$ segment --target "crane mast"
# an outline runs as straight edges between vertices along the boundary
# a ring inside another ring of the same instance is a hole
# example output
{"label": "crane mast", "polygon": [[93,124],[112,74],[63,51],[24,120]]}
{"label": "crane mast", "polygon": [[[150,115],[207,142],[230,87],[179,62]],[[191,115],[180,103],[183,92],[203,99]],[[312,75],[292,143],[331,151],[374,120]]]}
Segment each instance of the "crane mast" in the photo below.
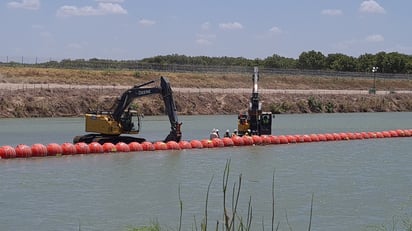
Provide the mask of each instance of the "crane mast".
{"label": "crane mast", "polygon": [[252,78],[253,82],[252,95],[250,99],[249,107],[247,113],[241,114],[238,117],[238,132],[241,136],[246,134],[251,135],[267,135],[271,134],[272,118],[272,112],[262,112],[262,103],[261,103],[258,91],[259,72],[258,67],[254,67],[254,73]]}

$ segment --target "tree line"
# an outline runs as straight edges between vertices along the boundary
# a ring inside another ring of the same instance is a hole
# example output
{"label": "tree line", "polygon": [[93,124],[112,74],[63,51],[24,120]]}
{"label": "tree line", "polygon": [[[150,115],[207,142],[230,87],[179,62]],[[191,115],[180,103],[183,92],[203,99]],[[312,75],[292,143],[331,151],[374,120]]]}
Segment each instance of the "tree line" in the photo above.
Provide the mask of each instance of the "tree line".
{"label": "tree line", "polygon": [[[116,69],[135,69],[140,66],[145,65],[152,65],[156,66],[167,65],[175,65],[212,66],[218,66],[222,67],[229,66],[237,66],[250,67],[257,66],[265,68],[294,69],[315,70],[348,72],[371,72],[373,67],[377,67],[376,71],[380,73],[407,74],[412,74],[412,55],[408,55],[395,52],[385,53],[387,52],[381,52],[374,54],[363,54],[358,57],[354,57],[339,53],[325,55],[318,51],[311,50],[301,53],[297,59],[284,57],[275,54],[264,59],[249,59],[242,57],[227,57],[189,56],[176,54],[156,56],[139,60],[112,60],[92,58],[93,59],[64,59],[60,61],[48,61],[43,63],[27,64],[23,65],[32,65],[42,67],[67,68]],[[21,64],[12,62],[5,64],[10,65],[19,65]]]}

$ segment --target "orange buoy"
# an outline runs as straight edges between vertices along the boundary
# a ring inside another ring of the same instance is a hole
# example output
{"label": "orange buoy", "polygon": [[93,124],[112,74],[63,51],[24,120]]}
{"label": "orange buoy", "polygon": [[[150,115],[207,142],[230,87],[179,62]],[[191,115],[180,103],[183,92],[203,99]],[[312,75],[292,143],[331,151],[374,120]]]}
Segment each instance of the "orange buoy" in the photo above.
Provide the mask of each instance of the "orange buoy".
{"label": "orange buoy", "polygon": [[389,133],[391,137],[398,137],[398,135],[397,131],[393,130],[390,130]]}
{"label": "orange buoy", "polygon": [[90,151],[89,147],[86,143],[82,142],[78,142],[80,143],[76,143],[75,146],[76,150],[76,154],[86,154],[90,153]]}
{"label": "orange buoy", "polygon": [[33,157],[40,157],[47,156],[47,150],[46,146],[45,146],[42,144],[36,143],[31,146],[32,154]]}
{"label": "orange buoy", "polygon": [[76,154],[77,151],[75,146],[74,145],[74,144],[66,142],[61,145],[62,151],[62,155],[71,155]]}
{"label": "orange buoy", "polygon": [[239,136],[232,136],[231,138],[235,146],[243,146],[244,144],[243,138]]}
{"label": "orange buoy", "polygon": [[408,130],[404,130],[404,133],[405,137],[410,137],[411,136],[411,132]]}
{"label": "orange buoy", "polygon": [[203,148],[214,148],[214,144],[213,144],[212,140],[206,139],[204,139],[200,141],[202,144]]}
{"label": "orange buoy", "polygon": [[110,152],[117,152],[116,146],[113,143],[107,142],[102,145],[103,149],[103,150],[105,153]]}
{"label": "orange buoy", "polygon": [[27,145],[23,144],[20,144],[16,146],[15,151],[16,153],[16,157],[21,158],[27,158],[32,156],[32,152],[31,148]]}
{"label": "orange buoy", "polygon": [[154,151],[155,149],[154,144],[148,141],[145,141],[141,143],[142,147],[144,151]]}
{"label": "orange buoy", "polygon": [[234,144],[233,140],[229,137],[226,137],[222,138],[222,141],[224,145],[224,147],[227,147],[234,146]]}
{"label": "orange buoy", "polygon": [[137,142],[133,141],[135,142],[132,142],[128,144],[130,149],[130,151],[134,152],[135,151],[143,151],[143,148],[141,144]]}
{"label": "orange buoy", "polygon": [[391,136],[390,132],[388,131],[382,131],[382,134],[384,138],[390,138]]}
{"label": "orange buoy", "polygon": [[355,134],[355,138],[358,139],[363,139],[363,137],[361,133],[360,132],[356,132]]}
{"label": "orange buoy", "polygon": [[16,156],[16,152],[15,148],[14,148],[11,146],[8,145],[0,147],[0,158],[4,159],[15,158]]}
{"label": "orange buoy", "polygon": [[333,135],[329,133],[327,133],[325,134],[327,141],[334,141],[335,139]]}
{"label": "orange buoy", "polygon": [[166,144],[168,149],[171,150],[179,150],[181,149],[179,145],[176,141],[168,141]]}
{"label": "orange buoy", "polygon": [[374,138],[384,138],[384,136],[382,132],[374,132]]}
{"label": "orange buoy", "polygon": [[245,145],[253,145],[254,143],[253,138],[250,136],[245,136],[247,135],[243,136],[242,137],[244,144]]}
{"label": "orange buoy", "polygon": [[342,136],[341,138],[340,134],[336,133],[332,133],[333,136],[336,141],[342,140]]}
{"label": "orange buoy", "polygon": [[192,149],[192,146],[190,142],[185,140],[181,141],[179,141],[179,144],[178,142],[180,149]]}
{"label": "orange buoy", "polygon": [[61,155],[63,151],[62,150],[62,149],[60,145],[56,143],[50,143],[46,146],[47,152],[47,156],[52,156]]}
{"label": "orange buoy", "polygon": [[93,143],[88,144],[90,152],[91,153],[102,153],[104,152],[103,147],[100,143],[96,142],[91,142]]}
{"label": "orange buoy", "polygon": [[339,133],[339,135],[340,135],[342,140],[349,140],[349,138],[348,134],[341,132],[343,133]]}
{"label": "orange buoy", "polygon": [[317,134],[311,134],[309,135],[313,143],[314,142],[319,142],[319,138]]}
{"label": "orange buoy", "polygon": [[288,140],[286,136],[285,135],[281,135],[279,136],[278,136],[280,144],[288,144]]}
{"label": "orange buoy", "polygon": [[312,140],[310,136],[308,135],[303,135],[302,137],[305,143],[306,142],[312,142]]}
{"label": "orange buoy", "polygon": [[292,135],[286,135],[286,137],[288,141],[288,143],[297,143],[296,137]]}
{"label": "orange buoy", "polygon": [[324,141],[322,142],[327,141],[327,139],[325,135],[323,134],[317,134],[319,141]]}
{"label": "orange buoy", "polygon": [[305,142],[304,139],[303,135],[297,135],[299,134],[293,136],[295,137],[297,143],[304,143]]}
{"label": "orange buoy", "polygon": [[257,135],[252,135],[253,143],[257,145],[259,145],[263,143],[262,137]]}
{"label": "orange buoy", "polygon": [[214,148],[215,147],[224,147],[224,143],[223,143],[222,139],[218,138],[213,138],[212,140]]}
{"label": "orange buoy", "polygon": [[271,140],[269,136],[267,135],[263,135],[261,136],[262,138],[262,144],[267,145],[267,144],[271,144]]}
{"label": "orange buoy", "polygon": [[203,144],[198,140],[191,140],[190,143],[193,149],[194,148],[201,149],[203,148]]}
{"label": "orange buoy", "polygon": [[362,138],[365,139],[369,139],[370,138],[368,133],[366,132],[361,132]]}
{"label": "orange buoy", "polygon": [[157,150],[167,150],[168,148],[166,144],[167,143],[165,143],[161,141],[157,141],[153,143],[153,145],[156,151]]}
{"label": "orange buoy", "polygon": [[123,142],[119,142],[115,144],[117,152],[130,152],[130,148],[129,148],[128,144],[127,144]]}

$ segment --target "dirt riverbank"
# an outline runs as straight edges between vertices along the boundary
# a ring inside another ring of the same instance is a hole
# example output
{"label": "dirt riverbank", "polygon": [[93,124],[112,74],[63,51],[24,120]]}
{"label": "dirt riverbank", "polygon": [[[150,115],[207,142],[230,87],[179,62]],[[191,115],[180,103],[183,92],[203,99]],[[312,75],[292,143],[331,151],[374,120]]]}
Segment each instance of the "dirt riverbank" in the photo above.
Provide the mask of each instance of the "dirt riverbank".
{"label": "dirt riverbank", "polygon": [[[117,89],[66,89],[55,88],[49,89],[7,90],[0,93],[0,118],[29,117],[45,117],[80,116],[88,111],[105,110],[109,111],[115,100],[125,90]],[[263,104],[263,110],[275,113],[324,113],[347,112],[377,112],[400,111],[412,111],[412,98],[410,94],[364,95],[335,95],[331,94],[325,95],[291,94],[261,94],[260,97]],[[250,99],[250,94],[222,93],[189,93],[175,92],[174,96],[179,115],[237,114],[246,110]],[[148,97],[143,97],[134,101],[132,105],[145,115],[162,115],[164,111],[164,105],[160,96],[155,95]]]}
{"label": "dirt riverbank", "polygon": [[[179,115],[185,115],[237,114],[248,109],[252,89],[251,73],[161,73],[140,71],[74,70],[39,68],[22,68],[0,67],[0,118],[31,117],[45,117],[80,116],[88,111],[109,110],[117,97],[133,84],[140,84],[163,76],[167,76],[173,88],[186,89],[173,92]],[[373,79],[363,78],[311,77],[298,76],[266,75],[262,74],[259,81],[259,87],[263,110],[275,113],[318,113],[412,111],[412,80],[402,80],[378,79],[376,83],[380,90],[386,91],[376,95],[360,94],[370,88]],[[145,115],[161,115],[164,111],[164,103],[158,94],[137,99],[133,103],[135,108]],[[29,86],[13,88],[9,84],[19,84]],[[347,91],[343,94],[333,94],[334,91]],[[317,89],[323,89],[331,92],[326,93]],[[313,91],[316,93],[308,93],[302,94],[306,91]],[[281,93],[285,89],[290,91]],[[359,94],[352,93],[359,90]],[[70,87],[60,87],[66,85]],[[388,92],[397,92],[392,94]]]}

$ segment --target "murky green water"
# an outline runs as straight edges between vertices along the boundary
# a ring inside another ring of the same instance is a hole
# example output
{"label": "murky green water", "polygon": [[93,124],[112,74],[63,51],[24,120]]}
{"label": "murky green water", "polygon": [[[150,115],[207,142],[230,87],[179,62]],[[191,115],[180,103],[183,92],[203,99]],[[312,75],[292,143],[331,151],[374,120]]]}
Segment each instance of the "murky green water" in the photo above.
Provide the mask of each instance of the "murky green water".
{"label": "murky green water", "polygon": [[[399,227],[404,213],[412,217],[412,138],[395,138],[348,141],[193,150],[66,156],[62,157],[0,160],[0,230],[124,230],[131,226],[146,225],[157,219],[161,224],[176,231],[179,219],[179,185],[183,204],[183,230],[192,230],[195,218],[198,226],[204,215],[206,193],[208,184],[212,180],[208,204],[209,229],[214,229],[217,220],[222,221],[222,177],[226,160],[231,160],[229,199],[234,184],[242,173],[242,185],[238,212],[246,219],[249,196],[252,200],[253,212],[253,230],[262,230],[262,221],[266,230],[270,230],[272,203],[272,175],[275,170],[275,204],[276,218],[280,223],[280,230],[290,230],[285,220],[286,213],[292,230],[306,230],[309,223],[310,203],[313,192],[314,198],[312,230],[362,230],[383,224],[391,228],[393,216],[398,218]],[[366,113],[358,114],[282,115],[277,117],[273,126],[276,134],[303,134],[333,132],[376,131],[412,128],[412,113]],[[0,119],[0,145],[11,145],[55,142],[60,143],[71,141],[72,137],[83,133],[83,120],[78,118],[60,118],[56,119]],[[210,130],[215,127],[221,130],[231,129],[236,126],[236,116],[194,116],[182,117],[184,138],[189,140],[206,138]],[[166,136],[169,127],[167,117],[144,117],[142,136],[150,140],[161,140]]]}

